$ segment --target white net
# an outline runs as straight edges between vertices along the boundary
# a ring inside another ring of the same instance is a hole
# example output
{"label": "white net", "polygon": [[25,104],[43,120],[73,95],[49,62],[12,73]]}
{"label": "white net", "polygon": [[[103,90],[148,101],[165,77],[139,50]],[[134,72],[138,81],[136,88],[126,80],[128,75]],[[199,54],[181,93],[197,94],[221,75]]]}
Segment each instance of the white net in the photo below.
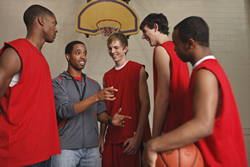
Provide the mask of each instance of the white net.
{"label": "white net", "polygon": [[121,23],[115,20],[107,19],[103,20],[100,20],[99,23],[98,21],[96,25],[98,29],[102,35],[103,38],[107,38],[112,34],[119,31],[121,27]]}

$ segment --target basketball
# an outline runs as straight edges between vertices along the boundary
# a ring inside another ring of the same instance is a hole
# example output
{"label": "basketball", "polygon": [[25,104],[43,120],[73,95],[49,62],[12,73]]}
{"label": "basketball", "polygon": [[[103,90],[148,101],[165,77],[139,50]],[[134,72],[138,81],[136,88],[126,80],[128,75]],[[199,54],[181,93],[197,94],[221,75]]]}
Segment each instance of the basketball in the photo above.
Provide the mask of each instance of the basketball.
{"label": "basketball", "polygon": [[159,153],[158,154],[157,156],[156,167],[204,167],[204,161],[202,156],[198,148],[193,144],[187,146],[173,150],[168,151]]}

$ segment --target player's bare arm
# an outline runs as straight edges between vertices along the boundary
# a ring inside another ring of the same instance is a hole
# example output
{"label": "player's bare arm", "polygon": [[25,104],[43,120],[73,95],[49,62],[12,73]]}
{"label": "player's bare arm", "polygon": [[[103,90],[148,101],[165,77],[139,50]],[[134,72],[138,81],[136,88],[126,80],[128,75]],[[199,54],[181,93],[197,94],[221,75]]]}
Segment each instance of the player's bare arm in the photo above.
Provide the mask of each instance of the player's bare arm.
{"label": "player's bare arm", "polygon": [[178,148],[188,145],[197,141],[202,138],[204,138],[212,134],[213,130],[214,120],[215,119],[218,102],[219,90],[219,84],[215,75],[211,72],[205,69],[200,69],[197,73],[194,89],[194,97],[193,106],[194,118],[184,124],[176,129],[170,132],[149,141],[146,146],[143,156],[143,162],[150,166],[154,166],[156,160],[156,156],[157,152],[160,152]]}
{"label": "player's bare arm", "polygon": [[[22,65],[21,60],[18,54],[13,48],[9,47],[3,51],[2,56],[0,56],[0,98],[2,97],[8,88],[9,85],[12,79],[15,74],[21,71],[21,69]],[[0,115],[2,111],[0,106]]]}
{"label": "player's bare arm", "polygon": [[170,68],[170,58],[167,52],[162,46],[158,46],[155,50],[155,60],[157,71],[157,89],[156,96],[154,102],[153,127],[152,136],[152,138],[154,138],[160,135],[161,135],[166,115],[169,104],[169,88],[171,75]]}
{"label": "player's bare arm", "polygon": [[123,153],[127,154],[128,155],[134,155],[138,150],[141,143],[145,128],[147,122],[150,109],[150,102],[148,90],[148,87],[146,79],[146,73],[144,67],[142,67],[140,71],[139,88],[139,97],[141,108],[139,116],[139,120],[135,136],[126,140],[124,143],[124,146],[127,146]]}
{"label": "player's bare arm", "polygon": [[18,54],[13,48],[9,47],[7,48],[6,48],[0,57],[0,98],[3,96],[7,89],[14,75],[20,71],[21,71],[21,60]]}
{"label": "player's bare arm", "polygon": [[111,101],[115,100],[114,93],[112,93],[118,91],[118,90],[112,87],[108,87],[110,88],[105,88],[101,90],[96,94],[89,97],[81,101],[74,104],[74,108],[77,114],[81,113],[82,112],[94,104],[95,102],[102,101],[106,100]]}

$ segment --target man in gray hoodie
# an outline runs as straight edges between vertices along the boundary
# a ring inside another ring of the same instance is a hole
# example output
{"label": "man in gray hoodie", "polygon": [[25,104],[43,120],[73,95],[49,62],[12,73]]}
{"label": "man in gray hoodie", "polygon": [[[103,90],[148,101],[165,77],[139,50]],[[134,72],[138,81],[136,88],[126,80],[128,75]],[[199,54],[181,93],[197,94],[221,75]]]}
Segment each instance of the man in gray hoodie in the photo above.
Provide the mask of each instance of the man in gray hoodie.
{"label": "man in gray hoodie", "polygon": [[63,72],[57,77],[53,79],[53,85],[57,116],[58,128],[62,153],[52,157],[52,167],[73,167],[77,166],[84,167],[100,167],[100,160],[98,144],[98,126],[97,121],[111,125],[119,126],[123,127],[125,122],[124,118],[131,118],[127,116],[120,115],[121,109],[111,118],[106,112],[105,100],[115,101],[114,92],[119,90],[112,87],[106,88],[101,90],[100,85],[94,80],[88,77],[81,71],[85,66],[87,59],[87,50],[85,44],[79,41],[72,41],[65,47],[65,55],[68,62],[68,70]]}

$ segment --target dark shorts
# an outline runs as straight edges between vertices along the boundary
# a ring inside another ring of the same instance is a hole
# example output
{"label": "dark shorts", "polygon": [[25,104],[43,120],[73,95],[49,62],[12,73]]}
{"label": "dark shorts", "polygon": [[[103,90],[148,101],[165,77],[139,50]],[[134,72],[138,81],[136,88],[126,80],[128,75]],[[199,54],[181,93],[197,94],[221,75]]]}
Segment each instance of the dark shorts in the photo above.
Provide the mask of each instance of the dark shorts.
{"label": "dark shorts", "polygon": [[45,161],[30,165],[24,167],[51,167],[51,158],[47,160],[45,160]]}

